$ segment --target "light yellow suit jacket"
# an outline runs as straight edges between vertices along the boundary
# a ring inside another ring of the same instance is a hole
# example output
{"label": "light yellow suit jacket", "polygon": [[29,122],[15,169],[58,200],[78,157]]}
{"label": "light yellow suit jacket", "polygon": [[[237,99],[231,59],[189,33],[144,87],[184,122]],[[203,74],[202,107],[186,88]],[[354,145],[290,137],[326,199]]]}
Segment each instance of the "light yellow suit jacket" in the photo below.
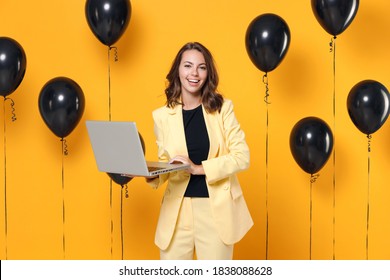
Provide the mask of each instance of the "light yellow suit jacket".
{"label": "light yellow suit jacket", "polygon": [[[221,239],[225,244],[234,244],[242,238],[252,226],[253,222],[244,198],[236,173],[249,168],[249,149],[245,140],[245,136],[234,114],[232,101],[225,99],[220,113],[208,114],[203,107],[203,112],[210,142],[208,159],[202,162],[205,172],[213,216],[218,231]],[[191,175],[182,170],[162,175],[149,183],[156,188],[168,181],[161,207],[155,238],[155,244],[164,251],[169,245],[173,235],[183,196]],[[178,105],[173,108],[162,107],[153,111],[154,127],[158,149],[159,161],[167,161],[177,155],[188,155],[187,150],[183,123],[182,106]]]}

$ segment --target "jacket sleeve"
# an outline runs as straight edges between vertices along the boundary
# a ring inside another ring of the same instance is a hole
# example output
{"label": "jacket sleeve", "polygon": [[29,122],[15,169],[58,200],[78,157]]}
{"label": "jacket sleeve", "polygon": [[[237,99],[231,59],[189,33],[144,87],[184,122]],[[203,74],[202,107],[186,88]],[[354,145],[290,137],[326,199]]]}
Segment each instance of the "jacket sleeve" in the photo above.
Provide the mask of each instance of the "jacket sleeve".
{"label": "jacket sleeve", "polygon": [[202,162],[206,175],[206,179],[209,184],[212,184],[220,180],[230,176],[238,172],[249,168],[250,157],[249,148],[245,140],[245,135],[241,128],[235,116],[232,103],[230,100],[226,100],[218,117],[219,127],[214,129],[220,129],[224,140],[223,151],[219,151],[219,155],[214,158],[206,160]]}

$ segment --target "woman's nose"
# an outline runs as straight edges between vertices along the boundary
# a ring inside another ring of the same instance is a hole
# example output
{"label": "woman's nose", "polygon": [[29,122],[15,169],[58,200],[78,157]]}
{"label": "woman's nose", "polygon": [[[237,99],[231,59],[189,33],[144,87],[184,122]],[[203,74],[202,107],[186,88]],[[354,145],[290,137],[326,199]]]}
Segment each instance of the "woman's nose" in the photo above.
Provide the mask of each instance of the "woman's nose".
{"label": "woman's nose", "polygon": [[191,74],[195,76],[198,76],[198,70],[195,66],[191,71]]}

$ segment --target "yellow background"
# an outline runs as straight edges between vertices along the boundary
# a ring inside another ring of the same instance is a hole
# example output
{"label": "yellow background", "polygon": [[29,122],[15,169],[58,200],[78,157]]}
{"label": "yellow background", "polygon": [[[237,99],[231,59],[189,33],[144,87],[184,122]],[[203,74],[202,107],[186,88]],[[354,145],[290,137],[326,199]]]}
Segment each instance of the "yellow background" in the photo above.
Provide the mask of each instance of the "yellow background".
{"label": "yellow background", "polygon": [[[346,101],[350,89],[360,81],[371,78],[389,86],[390,34],[389,2],[385,0],[361,1],[357,14],[351,25],[336,38],[336,127],[335,131],[336,165],[330,159],[321,171],[310,199],[310,175],[301,170],[292,157],[288,140],[292,128],[301,118],[315,115],[333,126],[333,54],[329,50],[330,36],[316,21],[309,1],[197,0],[131,0],[132,12],[129,26],[117,44],[119,61],[108,61],[108,47],[99,42],[88,27],[85,15],[85,1],[79,0],[16,0],[1,0],[0,19],[0,36],[11,37],[21,44],[27,55],[26,75],[17,90],[9,96],[15,101],[17,121],[12,122],[9,100],[5,102],[1,120],[5,119],[6,145],[0,140],[0,189],[0,259],[122,259],[122,246],[124,259],[159,259],[159,254],[153,240],[163,189],[152,190],[141,177],[127,183],[130,198],[121,200],[121,187],[113,183],[111,200],[108,174],[98,172],[86,131],[85,120],[94,119],[108,120],[108,65],[111,65],[111,102],[112,120],[136,121],[146,144],[146,156],[150,159],[157,159],[151,111],[164,104],[165,76],[178,49],[188,41],[200,41],[214,53],[221,79],[220,91],[234,102],[236,114],[246,134],[251,151],[251,167],[239,176],[255,225],[235,248],[235,259],[265,259],[268,245],[268,259],[309,259],[311,251],[311,259],[365,259],[367,252],[370,259],[390,259],[390,190],[387,176],[390,169],[390,128],[388,122],[372,136],[371,173],[368,169],[367,138],[352,123],[347,112]],[[291,43],[285,59],[270,75],[268,193],[266,186],[266,106],[263,100],[265,91],[261,73],[251,62],[245,50],[245,32],[250,22],[262,13],[274,13],[286,20],[291,32]],[[38,97],[44,83],[57,76],[67,76],[81,85],[87,104],[81,122],[67,138],[69,155],[62,156],[61,141],[45,126],[38,109]],[[366,248],[367,224],[369,219],[369,244]],[[5,235],[5,209],[7,209],[7,239]],[[371,208],[368,220],[366,213],[368,204]],[[65,205],[65,224],[62,209],[63,201]],[[336,173],[335,192],[332,175]],[[268,213],[268,235],[266,228],[266,213]],[[62,184],[62,166],[65,170]],[[123,230],[123,243],[121,239],[121,225]]]}

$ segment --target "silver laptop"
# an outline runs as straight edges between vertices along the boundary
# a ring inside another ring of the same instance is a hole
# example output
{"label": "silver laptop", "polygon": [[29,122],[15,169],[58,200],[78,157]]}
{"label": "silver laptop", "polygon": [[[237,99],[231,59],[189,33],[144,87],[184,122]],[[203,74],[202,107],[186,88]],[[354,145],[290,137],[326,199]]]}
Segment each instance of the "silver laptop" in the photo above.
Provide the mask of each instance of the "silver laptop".
{"label": "silver laptop", "polygon": [[160,174],[184,169],[188,168],[188,164],[176,163],[172,164],[161,162],[146,161],[139,134],[135,122],[115,121],[102,121],[90,120],[85,122],[97,165],[99,171],[119,174],[131,176],[154,176]]}

